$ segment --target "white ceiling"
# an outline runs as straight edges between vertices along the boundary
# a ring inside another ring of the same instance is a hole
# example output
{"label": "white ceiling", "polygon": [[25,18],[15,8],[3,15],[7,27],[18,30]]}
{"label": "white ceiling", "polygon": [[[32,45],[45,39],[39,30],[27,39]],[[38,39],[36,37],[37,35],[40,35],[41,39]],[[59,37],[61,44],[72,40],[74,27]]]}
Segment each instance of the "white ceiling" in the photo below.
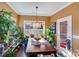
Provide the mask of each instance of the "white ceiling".
{"label": "white ceiling", "polygon": [[39,3],[33,2],[8,2],[7,4],[14,10],[15,10],[16,13],[20,15],[36,15],[36,7],[35,9],[36,5],[39,7],[37,12],[38,14],[38,16],[50,16],[54,14],[64,8],[71,4],[70,2],[37,2]]}

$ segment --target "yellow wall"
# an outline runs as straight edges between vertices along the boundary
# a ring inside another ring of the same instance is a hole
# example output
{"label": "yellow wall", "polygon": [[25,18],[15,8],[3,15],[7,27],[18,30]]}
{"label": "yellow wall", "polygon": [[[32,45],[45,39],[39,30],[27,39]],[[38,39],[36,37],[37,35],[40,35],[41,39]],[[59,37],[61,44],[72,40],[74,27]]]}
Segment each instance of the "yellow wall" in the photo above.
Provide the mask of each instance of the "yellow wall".
{"label": "yellow wall", "polygon": [[79,39],[73,39],[73,43],[72,41],[73,45],[73,50],[76,51],[74,50],[79,49]]}

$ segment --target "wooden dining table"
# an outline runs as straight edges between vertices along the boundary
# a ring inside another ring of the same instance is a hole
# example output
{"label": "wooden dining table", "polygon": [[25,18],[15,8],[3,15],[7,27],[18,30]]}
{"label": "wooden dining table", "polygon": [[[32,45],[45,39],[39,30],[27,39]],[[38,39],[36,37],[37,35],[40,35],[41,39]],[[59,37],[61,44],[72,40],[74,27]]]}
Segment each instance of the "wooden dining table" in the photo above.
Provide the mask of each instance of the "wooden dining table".
{"label": "wooden dining table", "polygon": [[46,42],[46,44],[34,45],[32,44],[31,40],[28,40],[27,48],[26,49],[26,53],[28,57],[32,57],[31,56],[33,57],[35,54],[37,57],[38,54],[49,55],[53,53],[56,58],[57,56],[56,54],[57,52],[56,48],[54,48],[48,43],[50,42]]}

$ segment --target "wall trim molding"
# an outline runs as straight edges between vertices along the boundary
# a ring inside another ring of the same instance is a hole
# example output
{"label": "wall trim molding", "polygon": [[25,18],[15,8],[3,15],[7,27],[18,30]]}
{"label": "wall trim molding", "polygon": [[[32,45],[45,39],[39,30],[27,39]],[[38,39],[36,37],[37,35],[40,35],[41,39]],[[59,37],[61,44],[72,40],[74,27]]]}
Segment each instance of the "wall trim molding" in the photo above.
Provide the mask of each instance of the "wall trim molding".
{"label": "wall trim molding", "polygon": [[73,35],[74,40],[75,39],[79,39],[79,36],[77,35]]}
{"label": "wall trim molding", "polygon": [[18,9],[17,11],[16,9],[13,5],[8,2],[5,3],[12,9],[19,15],[18,11],[17,13]]}
{"label": "wall trim molding", "polygon": [[51,16],[55,15],[57,13],[70,5],[74,3],[75,2],[71,2],[69,3],[55,11],[56,12],[52,12],[53,14]]}

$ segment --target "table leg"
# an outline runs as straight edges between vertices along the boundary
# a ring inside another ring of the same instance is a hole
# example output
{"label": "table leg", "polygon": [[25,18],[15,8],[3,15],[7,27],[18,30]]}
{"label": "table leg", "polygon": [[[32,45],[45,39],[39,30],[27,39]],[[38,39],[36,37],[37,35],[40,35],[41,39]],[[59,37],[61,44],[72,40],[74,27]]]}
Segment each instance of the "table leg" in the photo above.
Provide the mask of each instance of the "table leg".
{"label": "table leg", "polygon": [[57,53],[55,52],[54,51],[54,56],[57,57]]}

